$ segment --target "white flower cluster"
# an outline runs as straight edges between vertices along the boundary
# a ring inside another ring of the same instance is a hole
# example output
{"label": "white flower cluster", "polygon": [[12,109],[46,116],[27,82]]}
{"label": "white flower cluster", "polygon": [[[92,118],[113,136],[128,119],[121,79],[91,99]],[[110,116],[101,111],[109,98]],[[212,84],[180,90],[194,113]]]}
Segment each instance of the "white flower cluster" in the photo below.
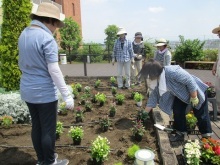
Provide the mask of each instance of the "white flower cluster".
{"label": "white flower cluster", "polygon": [[184,149],[184,155],[186,159],[187,164],[199,165],[200,161],[201,152],[200,149],[201,147],[199,142],[197,138],[195,141],[187,140],[189,141],[185,144]]}
{"label": "white flower cluster", "polygon": [[28,108],[26,104],[23,100],[21,100],[20,94],[17,92],[12,92],[14,93],[10,93],[0,94],[0,116],[8,115],[13,117],[13,122],[16,123],[29,123],[30,121],[30,116]]}

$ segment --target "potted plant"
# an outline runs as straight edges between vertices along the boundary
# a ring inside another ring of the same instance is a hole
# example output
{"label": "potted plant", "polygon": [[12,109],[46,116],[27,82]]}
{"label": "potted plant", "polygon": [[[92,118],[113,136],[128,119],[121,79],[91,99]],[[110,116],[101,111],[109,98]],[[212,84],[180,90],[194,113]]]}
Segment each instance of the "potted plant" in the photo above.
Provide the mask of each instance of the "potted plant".
{"label": "potted plant", "polygon": [[134,128],[131,128],[133,135],[136,141],[140,142],[141,141],[143,136],[146,131],[145,128],[142,123],[141,120],[133,122],[135,123],[133,127]]}
{"label": "potted plant", "polygon": [[215,87],[213,86],[209,86],[207,89],[207,96],[208,98],[212,98],[216,96],[216,94]]}
{"label": "potted plant", "polygon": [[100,103],[100,106],[103,106],[106,101],[106,95],[103,93],[98,93],[95,95],[95,99]]}
{"label": "potted plant", "polygon": [[112,96],[113,94],[114,96],[117,92],[117,88],[115,87],[111,87]]}
{"label": "potted plant", "polygon": [[141,93],[137,92],[135,92],[134,96],[134,100],[135,100],[138,107],[141,107],[142,105],[143,95]]}
{"label": "potted plant", "polygon": [[117,109],[116,108],[116,103],[114,102],[112,102],[111,106],[110,104],[109,115],[110,117],[114,117]]}
{"label": "potted plant", "polygon": [[69,132],[68,130],[68,135],[72,138],[73,142],[73,145],[80,145],[81,143],[81,141],[84,135],[84,129],[83,131],[82,126],[73,126],[75,127],[71,126]]}
{"label": "potted plant", "polygon": [[0,124],[5,127],[7,128],[11,128],[9,127],[12,125],[13,121],[13,117],[12,116],[4,115],[5,116],[0,117]]}
{"label": "potted plant", "polygon": [[122,105],[125,99],[125,95],[123,94],[116,94],[116,100],[118,104],[118,105]]}
{"label": "potted plant", "polygon": [[137,121],[141,121],[145,127],[146,125],[146,123],[149,118],[149,114],[144,110],[142,109],[138,111],[137,116]]}
{"label": "potted plant", "polygon": [[127,154],[129,158],[133,160],[134,158],[135,160],[135,155],[136,151],[140,150],[140,147],[138,145],[134,144],[132,146],[127,149]]}
{"label": "potted plant", "polygon": [[95,91],[96,90],[92,91],[92,95],[91,98],[92,96],[91,102],[93,103],[97,103],[96,96],[97,92]]}
{"label": "potted plant", "polygon": [[92,160],[94,165],[100,165],[107,159],[110,152],[110,145],[109,145],[110,143],[106,137],[103,137],[99,136],[92,142],[91,149],[91,154]]}
{"label": "potted plant", "polygon": [[92,103],[91,102],[87,100],[85,103],[85,110],[87,111],[91,111],[92,109]]}
{"label": "potted plant", "polygon": [[80,83],[76,83],[78,84],[75,84],[75,87],[78,91],[79,92],[83,91],[82,90],[82,85]]}
{"label": "potted plant", "polygon": [[77,123],[84,121],[83,120],[83,111],[81,107],[77,107],[76,110],[76,114],[75,118]]}
{"label": "potted plant", "polygon": [[63,115],[67,115],[68,114],[68,110],[66,108],[66,103],[65,102],[61,102],[59,105],[58,110],[58,114]]}
{"label": "potted plant", "polygon": [[136,91],[132,90],[134,91],[131,91],[131,99],[134,99],[134,94],[135,96]]}
{"label": "potted plant", "polygon": [[95,82],[95,88],[98,88],[100,86],[101,80],[99,79],[98,78]]}
{"label": "potted plant", "polygon": [[78,89],[74,87],[72,93],[74,95],[74,99],[77,99],[77,97],[79,94]]}
{"label": "potted plant", "polygon": [[101,118],[99,122],[102,130],[105,132],[107,131],[111,123],[107,115],[105,117]]}
{"label": "potted plant", "polygon": [[88,94],[85,93],[81,95],[80,99],[80,103],[81,105],[85,105],[85,103],[88,98]]}
{"label": "potted plant", "polygon": [[63,132],[63,123],[59,121],[58,121],[56,125],[56,140],[60,138],[60,136]]}
{"label": "potted plant", "polygon": [[88,86],[85,86],[84,89],[85,93],[90,94],[91,90],[92,89]]}
{"label": "potted plant", "polygon": [[116,79],[113,75],[112,77],[110,77],[111,86],[114,87],[116,84]]}
{"label": "potted plant", "polygon": [[183,154],[186,164],[193,165],[199,165],[201,161],[200,159],[201,155],[200,147],[200,143],[198,139],[195,139],[195,141],[188,140],[187,143],[185,143],[183,151]]}
{"label": "potted plant", "polygon": [[188,131],[190,132],[190,131],[195,129],[196,125],[198,120],[197,119],[194,115],[193,111],[190,111],[186,116],[186,123]]}
{"label": "potted plant", "polygon": [[202,139],[201,150],[201,158],[203,161],[204,162],[208,164],[219,165],[220,163],[220,141],[218,140],[216,140],[212,138],[204,138]]}

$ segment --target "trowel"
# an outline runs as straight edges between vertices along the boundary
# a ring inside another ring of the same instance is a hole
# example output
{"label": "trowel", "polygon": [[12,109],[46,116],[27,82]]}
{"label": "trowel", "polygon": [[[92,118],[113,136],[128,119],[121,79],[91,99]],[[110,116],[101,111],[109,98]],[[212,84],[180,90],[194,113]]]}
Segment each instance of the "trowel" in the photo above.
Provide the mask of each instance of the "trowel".
{"label": "trowel", "polygon": [[178,131],[174,130],[176,129],[168,128],[159,124],[154,124],[155,127],[159,129],[168,133],[175,133],[181,135],[182,133]]}

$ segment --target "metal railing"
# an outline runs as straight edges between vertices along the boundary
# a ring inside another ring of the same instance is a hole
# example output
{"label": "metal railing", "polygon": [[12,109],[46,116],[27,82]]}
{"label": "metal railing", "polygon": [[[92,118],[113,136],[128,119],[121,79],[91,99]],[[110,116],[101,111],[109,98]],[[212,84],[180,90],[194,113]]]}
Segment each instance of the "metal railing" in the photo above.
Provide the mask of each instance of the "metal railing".
{"label": "metal railing", "polygon": [[61,13],[63,13],[62,10],[62,5],[59,4],[50,0],[32,0],[32,2],[39,5],[40,3],[45,2],[51,3],[58,7]]}

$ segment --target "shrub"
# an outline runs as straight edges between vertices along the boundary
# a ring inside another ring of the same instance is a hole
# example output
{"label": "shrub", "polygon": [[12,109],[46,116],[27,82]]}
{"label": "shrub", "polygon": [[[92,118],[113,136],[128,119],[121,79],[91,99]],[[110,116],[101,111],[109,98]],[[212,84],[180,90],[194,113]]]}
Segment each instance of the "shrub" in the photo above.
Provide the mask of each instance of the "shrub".
{"label": "shrub", "polygon": [[28,108],[26,104],[22,99],[21,101],[21,97],[19,93],[13,92],[15,93],[12,93],[0,94],[0,116],[5,116],[3,115],[11,116],[13,117],[14,123],[29,123],[30,121],[30,116]]}
{"label": "shrub", "polygon": [[204,54],[205,54],[205,58],[202,60],[209,61],[216,61],[217,59],[218,53],[218,49],[205,49],[207,50],[203,50]]}
{"label": "shrub", "polygon": [[140,148],[138,145],[133,144],[132,146],[128,148],[127,152],[128,156],[130,159],[134,159],[135,157],[135,152],[141,149]]}
{"label": "shrub", "polygon": [[75,140],[77,140],[82,139],[84,135],[84,131],[81,126],[74,126],[76,127],[71,126],[69,132],[68,133],[71,138]]}

